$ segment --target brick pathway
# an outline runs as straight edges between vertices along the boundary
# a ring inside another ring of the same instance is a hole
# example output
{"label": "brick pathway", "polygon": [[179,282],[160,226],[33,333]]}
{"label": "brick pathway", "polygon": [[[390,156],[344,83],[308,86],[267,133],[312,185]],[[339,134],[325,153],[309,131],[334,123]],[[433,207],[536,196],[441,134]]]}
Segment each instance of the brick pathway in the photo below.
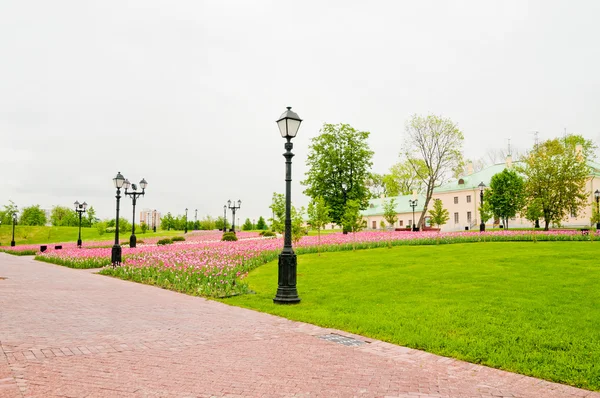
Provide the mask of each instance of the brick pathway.
{"label": "brick pathway", "polygon": [[160,289],[105,277],[82,270],[75,270],[0,253],[0,276],[8,279],[0,279],[0,397],[368,397],[533,397],[600,397],[599,394],[471,364],[377,341],[357,346],[347,346],[318,337],[332,333],[367,340],[339,331],[321,328]]}

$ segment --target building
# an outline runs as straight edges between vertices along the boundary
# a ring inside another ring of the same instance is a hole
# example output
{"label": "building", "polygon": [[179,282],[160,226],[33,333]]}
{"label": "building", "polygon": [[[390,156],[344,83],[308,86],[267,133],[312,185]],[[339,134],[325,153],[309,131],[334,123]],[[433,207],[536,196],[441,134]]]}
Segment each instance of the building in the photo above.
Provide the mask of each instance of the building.
{"label": "building", "polygon": [[161,213],[154,209],[143,209],[140,211],[139,220],[140,224],[145,223],[149,229],[160,229],[161,219]]}

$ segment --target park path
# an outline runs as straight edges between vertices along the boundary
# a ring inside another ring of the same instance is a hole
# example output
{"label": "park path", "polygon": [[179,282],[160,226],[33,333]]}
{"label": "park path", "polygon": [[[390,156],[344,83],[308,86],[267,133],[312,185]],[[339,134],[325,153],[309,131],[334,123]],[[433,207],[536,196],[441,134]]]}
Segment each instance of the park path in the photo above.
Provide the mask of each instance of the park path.
{"label": "park path", "polygon": [[[0,397],[322,397],[532,397],[589,397],[600,398],[600,394],[442,357],[330,329],[321,328],[174,292],[97,275],[87,270],[76,270],[0,253]],[[339,335],[370,342],[359,345],[345,345],[334,341]]]}

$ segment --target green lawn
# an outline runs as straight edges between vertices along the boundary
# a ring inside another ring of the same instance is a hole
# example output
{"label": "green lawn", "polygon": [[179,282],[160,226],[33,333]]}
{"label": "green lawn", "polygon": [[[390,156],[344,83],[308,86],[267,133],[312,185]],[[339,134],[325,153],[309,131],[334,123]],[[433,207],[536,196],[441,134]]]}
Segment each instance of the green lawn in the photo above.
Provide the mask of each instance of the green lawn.
{"label": "green lawn", "polygon": [[489,242],[432,246],[406,246],[382,249],[303,255],[298,258],[298,290],[303,302],[294,306],[282,306],[271,303],[277,288],[277,265],[274,261],[257,269],[248,276],[249,286],[256,294],[233,297],[221,301],[327,327],[331,327],[413,348],[594,390],[600,390],[600,284],[599,245],[591,242],[493,243]]}
{"label": "green lawn", "polygon": [[[23,245],[43,243],[53,243],[76,242],[78,235],[78,227],[60,227],[38,226],[21,226],[17,225],[15,228],[15,241],[16,245]],[[93,227],[91,228],[82,228],[81,232],[83,241],[109,241],[114,239],[114,234],[105,233],[104,235],[100,235],[97,229]],[[144,239],[144,237],[165,236],[183,235],[183,231],[163,231],[158,229],[156,233],[148,232],[142,234],[138,226],[136,226],[136,234],[138,241]],[[8,246],[12,238],[12,225],[2,225],[0,228],[0,246]],[[120,240],[128,240],[131,233],[120,233]]]}

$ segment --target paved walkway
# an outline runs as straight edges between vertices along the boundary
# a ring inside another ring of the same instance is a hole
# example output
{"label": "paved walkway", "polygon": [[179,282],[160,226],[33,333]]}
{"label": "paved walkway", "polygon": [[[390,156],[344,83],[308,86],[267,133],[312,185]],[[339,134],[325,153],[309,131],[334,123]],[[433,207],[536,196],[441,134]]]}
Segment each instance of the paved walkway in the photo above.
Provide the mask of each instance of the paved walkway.
{"label": "paved walkway", "polygon": [[366,340],[340,331],[321,328],[160,289],[101,276],[84,270],[75,270],[0,253],[0,279],[0,302],[0,397],[368,397],[600,397],[599,394],[458,361],[377,341],[355,346],[348,346],[321,338],[332,333]]}

